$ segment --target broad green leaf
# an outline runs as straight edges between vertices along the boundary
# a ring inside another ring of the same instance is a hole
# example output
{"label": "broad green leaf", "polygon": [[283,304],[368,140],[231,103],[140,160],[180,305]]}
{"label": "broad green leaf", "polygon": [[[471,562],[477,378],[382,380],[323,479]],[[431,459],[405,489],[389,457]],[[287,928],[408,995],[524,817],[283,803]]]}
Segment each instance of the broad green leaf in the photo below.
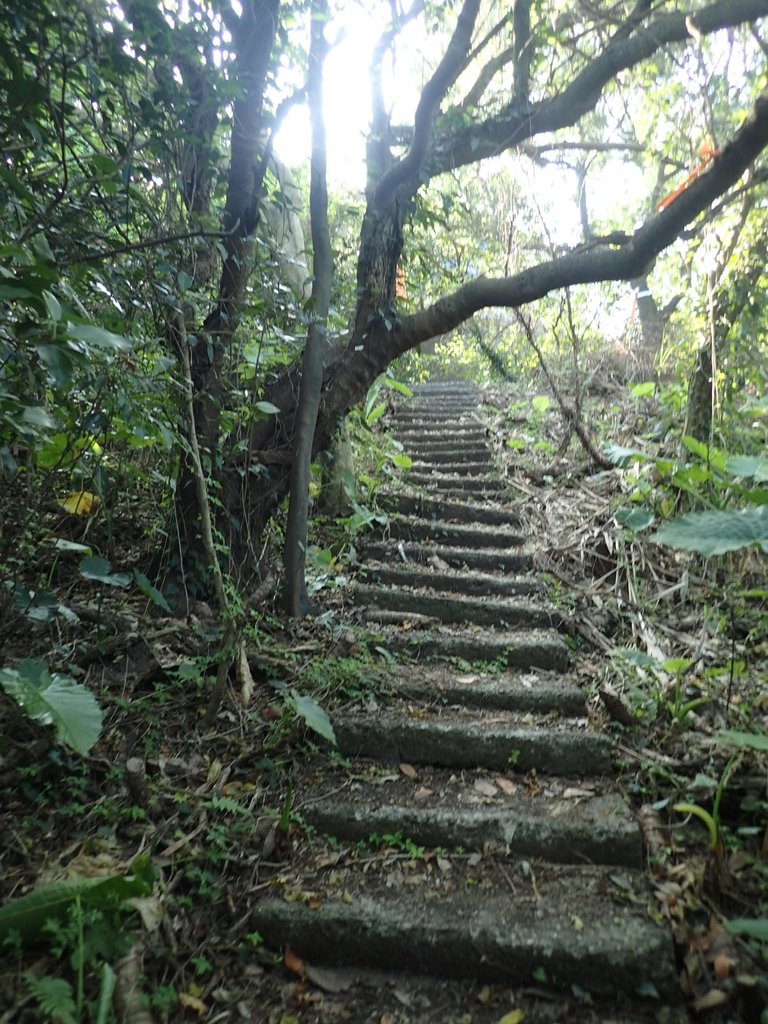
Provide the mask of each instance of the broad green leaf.
{"label": "broad green leaf", "polygon": [[383,377],[383,383],[387,386],[407,398],[413,397],[413,392],[408,386],[401,382],[389,377]]}
{"label": "broad green leaf", "polygon": [[655,515],[647,509],[638,508],[634,509],[623,508],[616,510],[615,517],[620,524],[636,532],[642,531],[654,523]]}
{"label": "broad green leaf", "polygon": [[38,356],[49,372],[56,386],[61,389],[66,388],[72,379],[75,364],[70,352],[63,345],[37,345],[35,349]]}
{"label": "broad green leaf", "polygon": [[182,270],[178,271],[177,279],[179,289],[182,293],[188,290],[194,282],[194,278],[186,272]]}
{"label": "broad green leaf", "polygon": [[12,932],[19,933],[23,943],[33,943],[44,937],[43,926],[47,920],[63,921],[70,908],[78,897],[87,906],[105,906],[145,897],[151,895],[155,874],[148,857],[143,856],[135,859],[131,867],[131,874],[81,878],[65,882],[57,882],[32,891],[0,908],[0,943]]}
{"label": "broad green leaf", "polygon": [[109,561],[98,556],[87,556],[81,562],[79,568],[80,575],[87,579],[93,580],[112,586],[125,587],[129,585],[131,578],[128,574],[124,573],[113,574],[111,571],[112,567]]}
{"label": "broad green leaf", "polygon": [[108,351],[129,351],[132,347],[132,342],[128,339],[95,325],[78,323],[70,321],[67,325],[67,332],[69,336],[75,339]]}
{"label": "broad green leaf", "polygon": [[16,669],[0,669],[0,686],[23,708],[30,718],[44,725],[52,725],[56,728],[57,739],[84,756],[98,740],[102,726],[102,712],[93,695],[84,687],[68,676],[50,673],[46,665],[37,659],[28,659],[21,662]]}
{"label": "broad green leaf", "polygon": [[263,413],[270,415],[280,414],[280,409],[270,402],[263,400],[262,401],[258,401],[254,404],[256,409]]}
{"label": "broad green leaf", "polygon": [[369,427],[374,425],[386,411],[386,403],[380,403],[371,410],[366,416],[366,423]]}
{"label": "broad green leaf", "polygon": [[406,471],[411,469],[414,461],[408,455],[402,454],[395,454],[391,456],[391,463],[398,469]]}
{"label": "broad green leaf", "polygon": [[330,719],[322,707],[311,697],[300,694],[293,688],[286,698],[299,716],[303,718],[307,726],[324,738],[336,745],[336,737]]}
{"label": "broad green leaf", "polygon": [[168,614],[172,614],[171,608],[163,595],[150,581],[145,575],[134,569],[133,576],[136,584],[140,591]]}
{"label": "broad green leaf", "polygon": [[641,450],[628,448],[618,445],[609,445],[606,449],[606,455],[611,461],[621,468],[623,468],[630,464],[633,460],[644,461],[651,461],[651,457]]}
{"label": "broad green leaf", "polygon": [[716,733],[715,738],[716,742],[738,749],[751,749],[761,751],[768,752],[768,734],[764,733],[751,733],[733,730],[721,730]]}
{"label": "broad green leaf", "polygon": [[682,443],[691,453],[696,455],[703,460],[707,460],[709,451],[708,446],[704,443],[690,435],[684,435],[682,439]]}
{"label": "broad green leaf", "polygon": [[747,937],[756,939],[761,942],[768,943],[768,918],[752,919],[742,918],[727,920],[724,922],[727,930],[733,934],[742,935]]}
{"label": "broad green leaf", "polygon": [[732,456],[727,460],[726,467],[727,471],[736,476],[748,478],[754,478],[756,482],[763,482],[768,481],[768,458],[761,456]]}
{"label": "broad green leaf", "polygon": [[548,396],[538,396],[534,397],[531,404],[534,411],[541,414],[547,411],[551,405],[551,401]]}
{"label": "broad green leaf", "polygon": [[756,506],[737,511],[711,511],[687,514],[663,525],[650,539],[655,542],[676,549],[695,551],[706,557],[755,546],[768,554],[768,506]]}
{"label": "broad green leaf", "polygon": [[44,289],[42,295],[49,317],[56,323],[60,322],[62,312],[60,303],[52,293]]}
{"label": "broad green leaf", "polygon": [[645,381],[637,384],[631,387],[630,391],[633,396],[638,399],[651,397],[655,394],[657,386],[656,382],[652,381]]}

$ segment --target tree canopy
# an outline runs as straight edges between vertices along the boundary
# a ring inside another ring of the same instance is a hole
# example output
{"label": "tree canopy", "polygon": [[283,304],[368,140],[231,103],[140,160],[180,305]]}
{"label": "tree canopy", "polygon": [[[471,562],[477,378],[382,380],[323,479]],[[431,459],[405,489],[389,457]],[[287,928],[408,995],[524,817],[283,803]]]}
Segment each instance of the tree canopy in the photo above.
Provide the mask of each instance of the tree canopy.
{"label": "tree canopy", "polygon": [[[768,118],[761,0],[723,0],[703,4],[533,2],[381,3],[370,10],[381,32],[371,52],[365,194],[330,209],[337,250],[318,244],[314,217],[309,271],[315,284],[332,279],[329,314],[301,278],[305,262],[296,245],[306,167],[289,174],[274,157],[274,140],[289,111],[313,94],[309,4],[262,0],[173,3],[168,0],[75,0],[64,5],[8,3],[0,66],[7,101],[2,112],[2,374],[0,378],[0,451],[9,484],[41,495],[55,473],[105,498],[149,461],[172,527],[165,553],[181,586],[209,590],[211,553],[202,538],[200,473],[211,490],[217,555],[232,580],[251,579],[258,568],[259,535],[288,486],[295,453],[299,384],[308,323],[322,325],[323,367],[311,455],[328,446],[340,421],[391,363],[425,343],[456,330],[482,311],[522,309],[565,289],[601,282],[634,282],[642,323],[675,307],[647,309],[648,277],[664,251],[679,253],[679,293],[692,283],[689,253],[712,245],[712,225],[720,225],[720,275],[762,222]],[[591,184],[631,172],[649,184],[646,200],[622,203],[620,179],[609,202],[595,203]],[[568,203],[581,212],[581,237],[564,244],[547,235],[540,219]],[[558,196],[537,197],[520,167],[559,167]],[[331,52],[354,5],[341,3],[319,14]],[[326,97],[325,119],[344,118],[343,97]],[[316,150],[312,163],[316,194],[323,176]],[[406,295],[397,296],[398,273],[406,278]]]}

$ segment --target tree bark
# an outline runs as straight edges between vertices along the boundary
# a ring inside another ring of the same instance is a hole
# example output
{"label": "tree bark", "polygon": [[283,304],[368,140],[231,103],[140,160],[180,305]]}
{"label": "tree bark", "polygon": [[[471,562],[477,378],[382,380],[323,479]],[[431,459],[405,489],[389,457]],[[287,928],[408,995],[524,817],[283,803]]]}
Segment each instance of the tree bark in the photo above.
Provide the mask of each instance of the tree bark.
{"label": "tree bark", "polygon": [[290,496],[284,556],[286,574],[284,596],[286,609],[292,616],[303,617],[313,610],[306,587],[306,550],[308,537],[309,488],[313,445],[320,399],[333,269],[333,260],[328,223],[326,171],[326,136],[323,112],[323,68],[327,47],[324,32],[328,13],[327,0],[312,0],[311,37],[307,85],[312,131],[310,210],[313,250],[312,323],[309,328],[302,364],[302,374],[297,411],[294,454],[290,482]]}
{"label": "tree bark", "polygon": [[[266,172],[266,161],[261,158],[261,124],[264,90],[270,65],[277,25],[280,0],[245,0],[241,17],[233,27],[233,43],[236,50],[236,73],[242,92],[234,102],[227,196],[223,219],[225,253],[220,278],[217,301],[194,338],[189,354],[194,395],[194,416],[196,432],[207,473],[214,479],[220,478],[219,452],[220,414],[225,402],[226,383],[223,378],[225,356],[238,325],[244,290],[252,268],[251,246],[259,218],[259,201]],[[209,589],[210,583],[205,577],[196,579],[205,563],[205,553],[201,541],[200,516],[194,467],[188,458],[182,465],[177,486],[175,507],[179,536],[179,560],[185,587],[203,592]]]}

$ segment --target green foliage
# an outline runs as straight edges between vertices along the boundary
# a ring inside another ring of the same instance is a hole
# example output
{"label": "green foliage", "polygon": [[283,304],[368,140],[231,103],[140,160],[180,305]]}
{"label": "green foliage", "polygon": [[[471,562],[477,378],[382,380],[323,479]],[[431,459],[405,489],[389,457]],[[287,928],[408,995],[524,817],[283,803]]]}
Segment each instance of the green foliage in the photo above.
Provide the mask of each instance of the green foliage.
{"label": "green foliage", "polygon": [[148,857],[138,857],[131,864],[131,874],[126,875],[118,874],[106,877],[79,878],[68,882],[57,882],[35,890],[7,904],[0,909],[0,945],[11,935],[16,935],[24,945],[37,943],[45,940],[44,924],[65,921],[74,906],[80,906],[89,909],[101,909],[127,906],[129,900],[149,896],[152,891],[155,873]]}
{"label": "green foliage", "polygon": [[336,737],[330,719],[325,711],[312,697],[300,694],[296,689],[292,689],[283,695],[286,705],[296,713],[305,723],[308,727],[323,738],[336,745]]}
{"label": "green foliage", "polygon": [[20,706],[31,719],[43,725],[54,725],[58,741],[67,745],[84,757],[97,741],[102,730],[102,713],[94,696],[84,687],[68,676],[50,672],[44,662],[37,659],[25,659],[15,669],[5,668],[0,670],[0,685]]}
{"label": "green foliage", "polygon": [[663,525],[650,539],[669,547],[697,552],[706,558],[751,547],[755,547],[768,554],[768,504],[736,511],[721,511],[690,513]]}

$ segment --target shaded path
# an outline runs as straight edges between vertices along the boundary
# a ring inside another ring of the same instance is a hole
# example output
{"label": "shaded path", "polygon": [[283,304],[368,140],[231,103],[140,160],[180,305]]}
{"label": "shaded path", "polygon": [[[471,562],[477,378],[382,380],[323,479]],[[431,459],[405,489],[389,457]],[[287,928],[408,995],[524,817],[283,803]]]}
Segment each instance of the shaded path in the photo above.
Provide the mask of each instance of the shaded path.
{"label": "shaded path", "polygon": [[367,568],[353,595],[371,629],[382,631],[382,646],[402,660],[392,670],[393,702],[384,707],[335,715],[334,724],[340,750],[360,773],[355,785],[329,798],[309,801],[304,818],[323,834],[354,842],[375,835],[438,850],[435,869],[414,883],[406,874],[383,876],[349,861],[335,867],[335,895],[314,901],[269,895],[254,906],[253,923],[271,947],[289,946],[314,963],[367,966],[456,977],[489,978],[566,991],[575,986],[611,999],[656,990],[664,1003],[678,1001],[671,936],[649,918],[642,837],[630,810],[613,787],[610,739],[589,726],[582,692],[568,679],[568,649],[559,632],[560,616],[546,601],[532,572],[532,554],[494,469],[471,385],[421,385],[395,415],[392,428],[414,460],[406,488],[382,496],[391,516],[385,536],[364,548]]}

